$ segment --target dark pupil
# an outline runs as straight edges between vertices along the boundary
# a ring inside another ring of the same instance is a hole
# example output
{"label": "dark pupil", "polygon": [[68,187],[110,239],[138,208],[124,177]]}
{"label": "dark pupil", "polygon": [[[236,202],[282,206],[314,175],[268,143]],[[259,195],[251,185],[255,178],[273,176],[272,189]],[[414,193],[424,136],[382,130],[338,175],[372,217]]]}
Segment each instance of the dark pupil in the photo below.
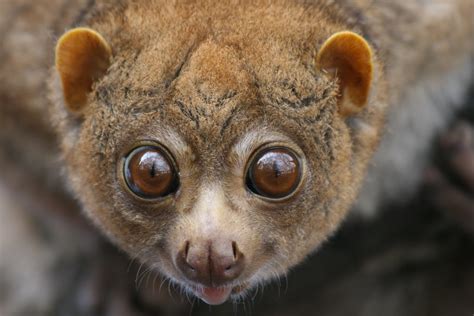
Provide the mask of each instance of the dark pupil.
{"label": "dark pupil", "polygon": [[129,158],[125,172],[127,183],[132,191],[138,195],[149,198],[165,196],[171,192],[175,183],[175,173],[171,163],[169,161],[163,152],[157,148],[150,147],[146,147],[134,151]]}
{"label": "dark pupil", "polygon": [[257,193],[261,195],[273,198],[278,198],[286,196],[293,192],[299,182],[300,175],[299,164],[298,160],[292,153],[285,149],[273,149],[265,152],[258,156],[250,171],[249,177],[254,190]]}
{"label": "dark pupil", "polygon": [[156,173],[155,172],[155,162],[153,162],[150,172],[150,176],[153,177],[155,177]]}

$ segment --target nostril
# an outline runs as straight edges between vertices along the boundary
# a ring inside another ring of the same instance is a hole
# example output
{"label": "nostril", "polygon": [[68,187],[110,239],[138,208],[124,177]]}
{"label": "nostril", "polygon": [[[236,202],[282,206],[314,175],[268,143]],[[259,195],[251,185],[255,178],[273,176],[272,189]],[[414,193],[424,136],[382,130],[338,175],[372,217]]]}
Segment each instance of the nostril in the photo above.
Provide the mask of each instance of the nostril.
{"label": "nostril", "polygon": [[228,246],[232,246],[227,248],[227,254],[226,256],[223,250],[219,259],[213,260],[212,264],[213,264],[212,276],[214,283],[225,283],[238,278],[244,269],[245,265],[244,255],[240,250],[236,242],[232,241]]}
{"label": "nostril", "polygon": [[232,241],[232,248],[233,252],[234,260],[237,260],[238,253],[237,244],[235,241]]}
{"label": "nostril", "polygon": [[189,241],[185,241],[184,245],[178,253],[177,255],[176,262],[178,269],[179,269],[184,273],[189,276],[193,275],[197,272],[197,268],[190,259],[189,257],[190,255],[189,251],[191,246]]}
{"label": "nostril", "polygon": [[187,259],[188,254],[189,250],[190,242],[187,240],[186,239],[184,248],[184,252],[183,254],[185,259]]}
{"label": "nostril", "polygon": [[189,262],[188,258],[190,243],[188,240],[184,242],[186,243],[185,244],[183,254],[184,263],[186,267],[193,271],[195,271],[195,269],[191,263]]}

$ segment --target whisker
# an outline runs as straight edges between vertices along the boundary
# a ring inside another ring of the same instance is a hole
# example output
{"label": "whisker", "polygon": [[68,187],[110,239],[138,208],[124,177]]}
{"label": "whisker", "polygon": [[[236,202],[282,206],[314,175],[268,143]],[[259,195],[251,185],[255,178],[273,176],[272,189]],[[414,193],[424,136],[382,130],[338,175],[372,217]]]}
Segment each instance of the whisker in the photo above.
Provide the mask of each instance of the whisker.
{"label": "whisker", "polygon": [[161,282],[160,285],[158,292],[159,293],[161,293],[162,288],[163,284],[167,281],[167,278],[165,277],[163,277]]}
{"label": "whisker", "polygon": [[255,299],[257,296],[259,292],[260,284],[261,283],[257,283],[254,295],[252,296],[252,300],[256,300]]}
{"label": "whisker", "polygon": [[192,300],[189,313],[189,316],[191,316],[194,308],[194,305],[196,301],[196,297],[193,297]]}
{"label": "whisker", "polygon": [[142,277],[142,283],[144,278],[145,280],[145,287],[148,287],[149,281],[149,279],[151,275],[153,270],[152,269],[154,268],[150,267],[149,267],[146,273],[146,280],[144,275],[144,277]]}
{"label": "whisker", "polygon": [[137,291],[139,289],[145,277],[145,276],[149,275],[149,271],[150,272],[152,268],[150,267],[146,268],[138,277]]}
{"label": "whisker", "polygon": [[127,268],[127,273],[130,272],[131,267],[136,260],[146,251],[146,248],[144,248],[139,251],[138,251],[136,255],[135,255],[131,258]]}
{"label": "whisker", "polygon": [[143,263],[141,263],[136,273],[135,278],[135,287],[138,289],[137,285],[138,279],[141,269],[143,265]]}
{"label": "whisker", "polygon": [[155,275],[153,281],[152,288],[152,292],[154,296],[156,292],[156,286],[155,288],[156,282],[157,280],[160,275],[159,274],[157,271],[153,270],[153,271]]}

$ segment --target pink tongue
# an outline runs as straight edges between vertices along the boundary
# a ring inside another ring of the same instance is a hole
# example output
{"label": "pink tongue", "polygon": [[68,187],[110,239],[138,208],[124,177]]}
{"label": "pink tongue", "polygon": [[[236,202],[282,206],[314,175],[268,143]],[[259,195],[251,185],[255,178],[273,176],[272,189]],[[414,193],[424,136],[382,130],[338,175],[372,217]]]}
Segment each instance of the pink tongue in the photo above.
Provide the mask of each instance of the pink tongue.
{"label": "pink tongue", "polygon": [[211,305],[218,305],[223,303],[227,300],[231,293],[232,289],[231,287],[221,288],[210,288],[206,287],[201,290],[197,290],[197,295],[204,301],[208,304]]}

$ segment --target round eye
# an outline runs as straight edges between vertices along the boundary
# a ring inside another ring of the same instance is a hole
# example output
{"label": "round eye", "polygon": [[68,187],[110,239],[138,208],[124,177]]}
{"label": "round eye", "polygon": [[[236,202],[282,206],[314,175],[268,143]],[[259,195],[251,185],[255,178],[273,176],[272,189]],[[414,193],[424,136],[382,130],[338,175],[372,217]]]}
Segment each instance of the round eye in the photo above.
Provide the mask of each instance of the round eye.
{"label": "round eye", "polygon": [[290,195],[297,187],[301,178],[301,169],[299,160],[293,152],[286,148],[279,147],[266,149],[256,155],[249,167],[247,177],[247,187],[253,192],[264,197],[275,199],[282,198]]}
{"label": "round eye", "polygon": [[125,161],[124,170],[124,175],[127,185],[133,193],[143,198],[152,199],[166,196],[176,191],[178,186],[178,178],[177,173],[168,155],[164,150],[154,146],[144,146],[134,149],[128,156]]}

